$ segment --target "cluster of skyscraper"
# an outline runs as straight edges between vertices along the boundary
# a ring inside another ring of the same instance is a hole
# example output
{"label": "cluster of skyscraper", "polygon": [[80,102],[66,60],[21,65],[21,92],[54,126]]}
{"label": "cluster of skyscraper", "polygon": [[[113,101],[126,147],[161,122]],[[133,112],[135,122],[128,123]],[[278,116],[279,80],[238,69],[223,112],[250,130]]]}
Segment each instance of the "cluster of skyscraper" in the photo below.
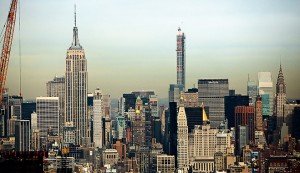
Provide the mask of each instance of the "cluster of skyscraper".
{"label": "cluster of skyscraper", "polygon": [[169,85],[169,96],[168,105],[161,105],[157,96],[154,91],[133,91],[120,97],[116,106],[112,105],[110,95],[102,93],[98,87],[93,93],[88,93],[88,82],[87,61],[83,47],[79,44],[78,31],[75,17],[75,25],[73,29],[73,43],[67,51],[65,76],[55,78],[47,83],[47,97],[36,97],[35,102],[23,102],[23,98],[19,96],[6,96],[3,101],[6,106],[6,115],[1,117],[0,132],[3,137],[1,147],[10,150],[14,146],[17,151],[45,151],[49,154],[44,160],[44,171],[58,171],[64,168],[70,172],[81,170],[107,172],[138,172],[176,172],[180,173],[195,172],[231,172],[264,169],[255,165],[252,147],[263,149],[269,144],[277,146],[284,144],[291,133],[293,137],[300,138],[300,133],[294,122],[295,116],[300,109],[300,104],[287,104],[286,91],[286,86],[281,65],[279,70],[275,94],[273,87],[271,72],[258,72],[258,82],[248,80],[247,87],[247,95],[235,94],[234,90],[229,90],[229,79],[199,79],[197,88],[186,89],[186,65],[185,34],[178,28],[177,41],[177,83]]}

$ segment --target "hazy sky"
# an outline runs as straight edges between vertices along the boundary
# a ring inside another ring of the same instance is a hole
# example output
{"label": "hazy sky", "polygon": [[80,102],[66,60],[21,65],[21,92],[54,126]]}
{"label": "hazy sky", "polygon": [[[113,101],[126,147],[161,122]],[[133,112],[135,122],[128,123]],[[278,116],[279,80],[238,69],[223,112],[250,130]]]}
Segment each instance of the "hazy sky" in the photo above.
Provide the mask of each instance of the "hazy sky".
{"label": "hazy sky", "polygon": [[[96,87],[100,87],[104,93],[112,94],[113,99],[133,90],[148,89],[154,90],[160,98],[167,97],[169,84],[176,83],[176,39],[177,29],[179,25],[186,36],[186,77],[187,88],[191,88],[201,78],[228,78],[230,89],[236,89],[237,93],[245,94],[248,72],[252,80],[257,80],[257,71],[271,71],[275,87],[281,55],[283,70],[286,81],[288,98],[300,98],[300,0],[276,0],[264,1],[256,0],[242,1],[238,0],[234,1],[212,1],[190,0],[186,1],[170,0],[153,0],[149,1],[133,0],[128,1],[120,0],[21,0],[21,39],[22,61],[22,93],[25,99],[33,98],[46,95],[46,82],[53,79],[55,75],[64,75],[66,52],[72,42],[72,31],[74,24],[74,3],[77,3],[77,24],[79,31],[79,40],[85,51],[88,64],[89,91],[92,92]],[[18,46],[19,34],[17,21],[6,86],[10,89],[10,94],[19,94],[19,50]],[[2,0],[0,4],[0,25],[2,29],[8,13],[10,0]]]}

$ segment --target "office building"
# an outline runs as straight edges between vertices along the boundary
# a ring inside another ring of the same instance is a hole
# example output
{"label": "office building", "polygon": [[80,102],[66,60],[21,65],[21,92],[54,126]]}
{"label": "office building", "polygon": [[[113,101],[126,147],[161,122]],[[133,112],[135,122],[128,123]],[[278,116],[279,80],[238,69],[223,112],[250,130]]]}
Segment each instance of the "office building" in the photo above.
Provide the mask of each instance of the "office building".
{"label": "office building", "polygon": [[8,100],[9,102],[9,111],[8,109],[9,119],[12,116],[16,116],[17,119],[22,119],[22,109],[23,97],[21,96],[9,96]]}
{"label": "office building", "polygon": [[249,96],[236,95],[234,96],[225,96],[225,117],[228,121],[228,128],[235,127],[234,115],[235,107],[238,106],[249,106]]}
{"label": "office building", "polygon": [[249,130],[248,126],[242,125],[238,125],[236,128],[236,134],[235,132],[236,137],[235,135],[236,144],[235,148],[236,150],[236,154],[241,154],[242,148],[248,144],[249,140],[249,133],[248,128]]}
{"label": "office building", "polygon": [[254,106],[256,99],[255,101],[257,94],[258,96],[258,86],[256,82],[252,81],[251,82],[249,77],[248,76],[247,89],[247,94],[249,97],[249,104],[250,106]]}
{"label": "office building", "polygon": [[102,138],[103,133],[102,130],[102,96],[101,91],[98,87],[94,92],[93,101],[93,137],[94,147],[102,148],[103,143]]}
{"label": "office building", "polygon": [[150,95],[149,98],[149,103],[151,112],[151,116],[154,117],[159,117],[158,112],[158,99],[157,95]]}
{"label": "office building", "polygon": [[135,94],[129,93],[127,94],[123,94],[123,97],[125,100],[124,110],[125,109],[124,111],[127,112],[129,112],[127,111],[131,108],[133,109],[135,108],[135,104],[137,97],[136,98]]}
{"label": "office building", "polygon": [[37,124],[38,128],[40,131],[40,137],[42,138],[46,138],[48,134],[48,130],[51,129],[54,134],[58,135],[59,133],[59,98],[57,97],[37,97],[36,100],[36,104]]}
{"label": "office building", "polygon": [[30,125],[30,121],[28,120],[18,120],[16,121],[15,132],[15,147],[16,151],[30,151],[31,136]]}
{"label": "office building", "polygon": [[205,103],[203,104],[209,107],[209,117],[211,125],[214,128],[218,127],[225,119],[225,114],[224,97],[229,95],[228,80],[229,79],[199,79],[198,82],[198,91],[199,103]]}
{"label": "office building", "polygon": [[25,100],[27,101],[23,101],[22,106],[22,119],[26,120],[30,120],[31,118],[31,113],[36,112],[36,104],[35,100]]}
{"label": "office building", "polygon": [[64,121],[65,121],[64,113],[65,109],[65,77],[63,76],[61,77],[55,76],[53,80],[52,81],[48,81],[46,85],[47,89],[47,97],[59,97],[59,115],[60,113],[59,119],[60,133],[62,133],[63,127],[65,123]]}
{"label": "office building", "polygon": [[155,157],[154,156],[153,163],[154,170],[153,172],[169,173],[174,172],[176,167],[175,166],[175,157],[172,155],[160,154]]}
{"label": "office building", "polygon": [[[258,75],[258,94],[262,96],[267,94],[269,98],[269,103],[270,109],[269,116],[272,116],[273,114],[273,98],[274,100],[273,93],[273,87],[272,76],[270,72],[259,72]],[[263,103],[264,105],[264,102]]]}
{"label": "office building", "polygon": [[202,125],[203,123],[203,110],[205,110],[205,113],[207,117],[209,117],[208,110],[209,109],[208,107],[204,107],[204,105],[201,106],[203,107],[185,107],[185,109],[187,120],[188,129],[188,133],[191,133],[196,125]]}
{"label": "office building", "polygon": [[7,133],[8,137],[12,137],[15,136],[15,125],[17,120],[18,120],[16,116],[12,116],[10,117],[12,118],[8,119],[7,124],[7,130],[8,128]]}
{"label": "office building", "polygon": [[125,98],[124,97],[120,97],[118,101],[118,114],[122,116],[124,116],[125,110]]}
{"label": "office building", "polygon": [[170,84],[169,89],[169,102],[176,102],[179,107],[180,101],[181,94],[184,92],[184,86],[181,84]]}
{"label": "office building", "polygon": [[255,110],[253,106],[239,106],[235,107],[235,127],[242,126],[247,126],[248,134],[248,138],[250,143],[254,143],[255,141]]}
{"label": "office building", "polygon": [[183,93],[182,92],[181,97],[183,97],[183,101],[184,107],[199,107],[198,94],[198,92],[190,91],[188,91]]}
{"label": "office building", "polygon": [[104,149],[102,156],[103,156],[102,161],[103,159],[103,165],[108,165],[112,166],[116,165],[119,159],[119,155],[116,149],[106,149],[105,151]]}
{"label": "office building", "polygon": [[263,131],[264,130],[263,123],[263,113],[262,100],[261,96],[258,95],[256,98],[255,107],[255,121],[256,121],[255,125],[255,129],[259,131]]}
{"label": "office building", "polygon": [[283,74],[281,64],[280,67],[277,80],[276,89],[275,106],[275,114],[277,118],[277,129],[280,129],[284,121],[284,103],[285,105],[287,101],[286,94],[286,84],[284,79],[284,75]]}
{"label": "office building", "polygon": [[186,69],[186,60],[185,43],[185,34],[183,33],[181,33],[181,28],[178,28],[177,41],[177,50],[176,48],[177,56],[177,84],[179,85],[183,85],[183,92],[185,89],[185,83],[186,79],[185,75]]}
{"label": "office building", "polygon": [[71,46],[67,51],[66,63],[65,82],[65,93],[66,91],[65,98],[65,122],[73,125],[76,129],[76,139],[76,144],[82,145],[84,140],[85,142],[88,135],[89,126],[88,128],[87,106],[87,81],[88,76],[87,69],[87,62],[84,51],[83,47],[80,45],[78,35],[78,29],[76,25],[76,16],[75,19],[75,25],[73,29],[73,41]]}
{"label": "office building", "polygon": [[179,107],[177,119],[177,158],[177,166],[178,168],[182,168],[187,165],[189,164],[188,149],[188,132],[187,119],[184,106],[182,102]]}
{"label": "office building", "polygon": [[116,117],[116,137],[117,139],[121,139],[126,138],[126,126],[125,117],[120,115]]}
{"label": "office building", "polygon": [[269,119],[271,111],[270,109],[271,109],[270,101],[269,97],[270,98],[269,94],[261,94],[262,102],[262,109],[263,119]]}

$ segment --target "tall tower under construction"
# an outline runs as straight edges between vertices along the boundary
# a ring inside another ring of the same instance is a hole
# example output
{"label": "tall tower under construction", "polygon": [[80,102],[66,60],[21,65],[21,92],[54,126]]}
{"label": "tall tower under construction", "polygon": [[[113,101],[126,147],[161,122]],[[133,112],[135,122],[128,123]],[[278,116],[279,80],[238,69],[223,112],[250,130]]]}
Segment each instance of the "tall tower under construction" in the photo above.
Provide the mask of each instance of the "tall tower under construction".
{"label": "tall tower under construction", "polygon": [[65,126],[75,127],[75,144],[80,145],[84,145],[89,141],[88,134],[88,130],[87,105],[87,79],[88,75],[87,70],[87,62],[84,51],[82,47],[79,42],[78,33],[78,29],[76,25],[76,9],[75,11],[75,25],[73,29],[73,41],[71,47],[67,51],[66,61],[65,84]]}
{"label": "tall tower under construction", "polygon": [[181,33],[181,28],[178,28],[177,41],[177,50],[176,48],[177,56],[177,84],[182,84],[185,91],[185,61],[186,57],[185,52],[185,37],[184,33]]}

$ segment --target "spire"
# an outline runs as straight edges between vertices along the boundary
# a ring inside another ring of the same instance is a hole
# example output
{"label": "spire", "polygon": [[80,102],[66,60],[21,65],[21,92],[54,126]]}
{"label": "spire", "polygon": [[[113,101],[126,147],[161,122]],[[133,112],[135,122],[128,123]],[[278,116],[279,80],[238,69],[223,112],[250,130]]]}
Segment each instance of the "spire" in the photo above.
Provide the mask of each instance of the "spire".
{"label": "spire", "polygon": [[[286,93],[286,85],[284,79],[283,70],[282,72],[281,58],[280,61],[280,66],[277,80],[276,91],[278,93],[282,93],[280,92]],[[281,87],[282,85],[282,89]]]}
{"label": "spire", "polygon": [[76,4],[74,4],[74,14],[75,24],[75,28],[76,26]]}
{"label": "spire", "polygon": [[205,109],[203,102],[202,103],[202,114],[203,122],[208,122],[209,120],[206,114]]}
{"label": "spire", "polygon": [[74,23],[75,25],[73,29],[73,41],[71,47],[68,49],[82,49],[82,47],[79,42],[78,33],[77,23],[76,18],[76,3],[74,6]]}

